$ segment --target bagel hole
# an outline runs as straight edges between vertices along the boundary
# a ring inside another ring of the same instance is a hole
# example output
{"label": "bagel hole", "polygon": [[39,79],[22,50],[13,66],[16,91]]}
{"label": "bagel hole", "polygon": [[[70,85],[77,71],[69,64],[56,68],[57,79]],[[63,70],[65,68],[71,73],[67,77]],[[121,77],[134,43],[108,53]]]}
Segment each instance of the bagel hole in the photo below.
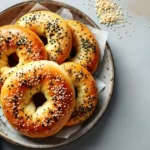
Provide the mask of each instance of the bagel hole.
{"label": "bagel hole", "polygon": [[74,87],[75,93],[75,100],[78,96],[78,91],[76,87]]}
{"label": "bagel hole", "polygon": [[48,44],[47,38],[43,36],[40,36],[40,38],[45,46],[46,45]]}
{"label": "bagel hole", "polygon": [[10,67],[14,67],[15,66],[19,63],[19,59],[16,53],[12,53],[8,58],[8,63]]}
{"label": "bagel hole", "polygon": [[43,93],[41,92],[37,92],[39,93],[34,94],[32,97],[34,104],[36,107],[36,109],[41,106],[47,101]]}
{"label": "bagel hole", "polygon": [[68,58],[68,60],[69,60],[75,56],[77,52],[76,53],[76,48],[74,47],[72,47],[70,54]]}
{"label": "bagel hole", "polygon": [[73,46],[70,54],[70,57],[72,58],[76,55],[77,51],[76,53],[76,48],[74,47]]}

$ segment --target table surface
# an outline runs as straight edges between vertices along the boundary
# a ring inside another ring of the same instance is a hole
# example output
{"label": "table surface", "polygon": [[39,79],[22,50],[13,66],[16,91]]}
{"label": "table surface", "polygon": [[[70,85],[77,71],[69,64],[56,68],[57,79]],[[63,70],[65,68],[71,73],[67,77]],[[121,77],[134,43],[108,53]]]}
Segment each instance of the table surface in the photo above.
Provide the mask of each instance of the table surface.
{"label": "table surface", "polygon": [[[149,92],[150,82],[149,77],[150,71],[149,67],[150,63],[150,26],[150,10],[149,8],[150,4],[150,0],[141,0],[143,1],[135,0],[118,0],[122,7],[126,16],[127,14],[126,9],[131,14],[131,18],[129,18],[129,24],[127,23],[125,27],[117,28],[115,32],[110,28],[104,25],[100,25],[94,9],[90,6],[81,4],[83,0],[60,0],[76,7],[88,15],[104,30],[108,31],[109,33],[108,41],[110,45],[113,54],[115,65],[115,85],[114,94],[112,98],[111,102],[106,112],[98,124],[88,133],[80,139],[66,146],[56,149],[59,150],[67,150],[65,149],[77,150],[75,149],[82,150],[84,149],[89,150],[150,150],[150,119],[149,115],[150,111],[150,96]],[[0,149],[5,150],[27,150],[27,148],[12,145],[1,139]],[[1,2],[0,11],[1,11],[19,2],[21,2],[24,0],[6,0]],[[122,35],[122,39],[118,38],[117,31]],[[94,4],[94,0],[89,2]],[[124,33],[127,29],[128,34]],[[90,0],[84,0],[86,3]],[[135,32],[131,31],[135,29]]]}

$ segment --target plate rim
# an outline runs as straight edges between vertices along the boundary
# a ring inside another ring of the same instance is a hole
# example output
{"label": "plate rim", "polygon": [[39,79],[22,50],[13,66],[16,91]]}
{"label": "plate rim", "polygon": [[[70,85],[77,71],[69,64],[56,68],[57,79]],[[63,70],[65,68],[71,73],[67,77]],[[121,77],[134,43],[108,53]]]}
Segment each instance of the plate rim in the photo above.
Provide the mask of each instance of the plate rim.
{"label": "plate rim", "polygon": [[[61,143],[56,145],[42,146],[30,146],[25,144],[19,143],[10,138],[6,135],[1,132],[0,133],[0,137],[9,142],[15,145],[19,145],[24,147],[33,148],[41,149],[56,148],[67,145],[79,139],[87,134],[91,129],[95,127],[105,113],[108,106],[110,102],[114,92],[115,80],[115,68],[113,55],[109,45],[107,41],[106,43],[106,47],[108,47],[107,51],[110,53],[110,60],[112,64],[113,69],[112,70],[112,79],[111,86],[109,96],[105,104],[105,108],[104,106],[103,110],[96,119],[94,123],[86,131],[82,133],[77,135],[76,137],[72,138],[70,139],[72,140],[65,141]],[[70,8],[74,11],[79,13],[79,14],[83,16],[95,26],[96,28],[100,29],[100,27],[86,14],[77,8],[71,5],[67,4],[63,2],[60,2],[56,0],[46,1],[42,0],[39,4],[45,3],[49,3],[59,5],[57,4],[64,6],[68,6],[66,7]],[[30,0],[32,1],[21,2],[13,5],[0,12],[0,16],[1,15],[10,9],[23,4],[37,3],[39,2],[34,1]]]}

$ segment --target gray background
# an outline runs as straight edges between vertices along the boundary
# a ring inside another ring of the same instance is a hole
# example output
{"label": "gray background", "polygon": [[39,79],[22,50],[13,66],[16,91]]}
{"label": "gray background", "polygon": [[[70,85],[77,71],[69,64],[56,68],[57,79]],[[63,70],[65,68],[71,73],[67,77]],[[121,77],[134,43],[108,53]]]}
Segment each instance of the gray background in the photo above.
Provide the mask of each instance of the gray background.
{"label": "gray background", "polygon": [[[150,1],[148,0],[123,0],[119,1],[124,10],[125,14],[128,7],[129,8],[129,12],[132,16],[129,20],[133,23],[130,25],[127,24],[124,28],[118,28],[114,31],[107,27],[99,24],[94,8],[90,7],[89,10],[87,5],[82,5],[82,0],[59,0],[67,3],[72,5],[78,8],[88,15],[103,29],[109,31],[109,36],[108,41],[110,45],[114,58],[115,64],[115,79],[116,77],[114,94],[112,98],[111,102],[106,112],[103,117],[97,125],[90,132],[80,139],[66,146],[56,149],[59,150],[67,150],[65,149],[77,150],[75,149],[82,150],[84,149],[89,150],[150,150],[150,114],[150,66],[150,28],[147,26],[150,25],[150,9],[149,11]],[[1,139],[1,145],[0,149],[5,150],[25,150],[28,148],[24,148],[10,144],[5,141]],[[24,0],[6,0],[1,2],[0,7],[0,11],[1,11],[18,2],[22,2]],[[125,28],[131,33],[131,37],[125,34]],[[121,34],[123,39],[119,39],[117,35],[118,30]],[[133,34],[132,30],[136,30]],[[88,0],[83,1],[88,2]],[[93,4],[95,3],[91,0]]]}

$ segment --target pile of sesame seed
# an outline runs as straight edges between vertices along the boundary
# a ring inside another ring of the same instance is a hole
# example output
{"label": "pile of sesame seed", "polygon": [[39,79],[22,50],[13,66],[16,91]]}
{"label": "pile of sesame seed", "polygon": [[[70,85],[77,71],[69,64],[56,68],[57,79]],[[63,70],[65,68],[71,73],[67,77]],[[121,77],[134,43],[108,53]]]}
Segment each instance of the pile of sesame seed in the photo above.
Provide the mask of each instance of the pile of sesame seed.
{"label": "pile of sesame seed", "polygon": [[[122,8],[119,2],[116,2],[121,0],[119,0],[82,0],[82,5],[87,7],[88,10],[91,11],[95,10],[100,24],[108,25],[106,26],[112,30],[112,31],[116,32],[117,37],[120,39],[124,38],[123,37],[123,35],[130,37],[131,37],[134,32],[135,34],[135,30],[130,28],[133,22],[133,19],[131,15],[128,11],[128,8]],[[119,29],[121,28],[125,28],[125,30],[123,32]],[[127,31],[126,27],[128,27],[129,25],[129,29]]]}
{"label": "pile of sesame seed", "polygon": [[103,24],[112,25],[122,23],[124,22],[124,15],[121,10],[121,6],[119,4],[115,3],[111,0],[95,0],[96,5],[96,9],[98,17],[100,17],[100,23]]}

